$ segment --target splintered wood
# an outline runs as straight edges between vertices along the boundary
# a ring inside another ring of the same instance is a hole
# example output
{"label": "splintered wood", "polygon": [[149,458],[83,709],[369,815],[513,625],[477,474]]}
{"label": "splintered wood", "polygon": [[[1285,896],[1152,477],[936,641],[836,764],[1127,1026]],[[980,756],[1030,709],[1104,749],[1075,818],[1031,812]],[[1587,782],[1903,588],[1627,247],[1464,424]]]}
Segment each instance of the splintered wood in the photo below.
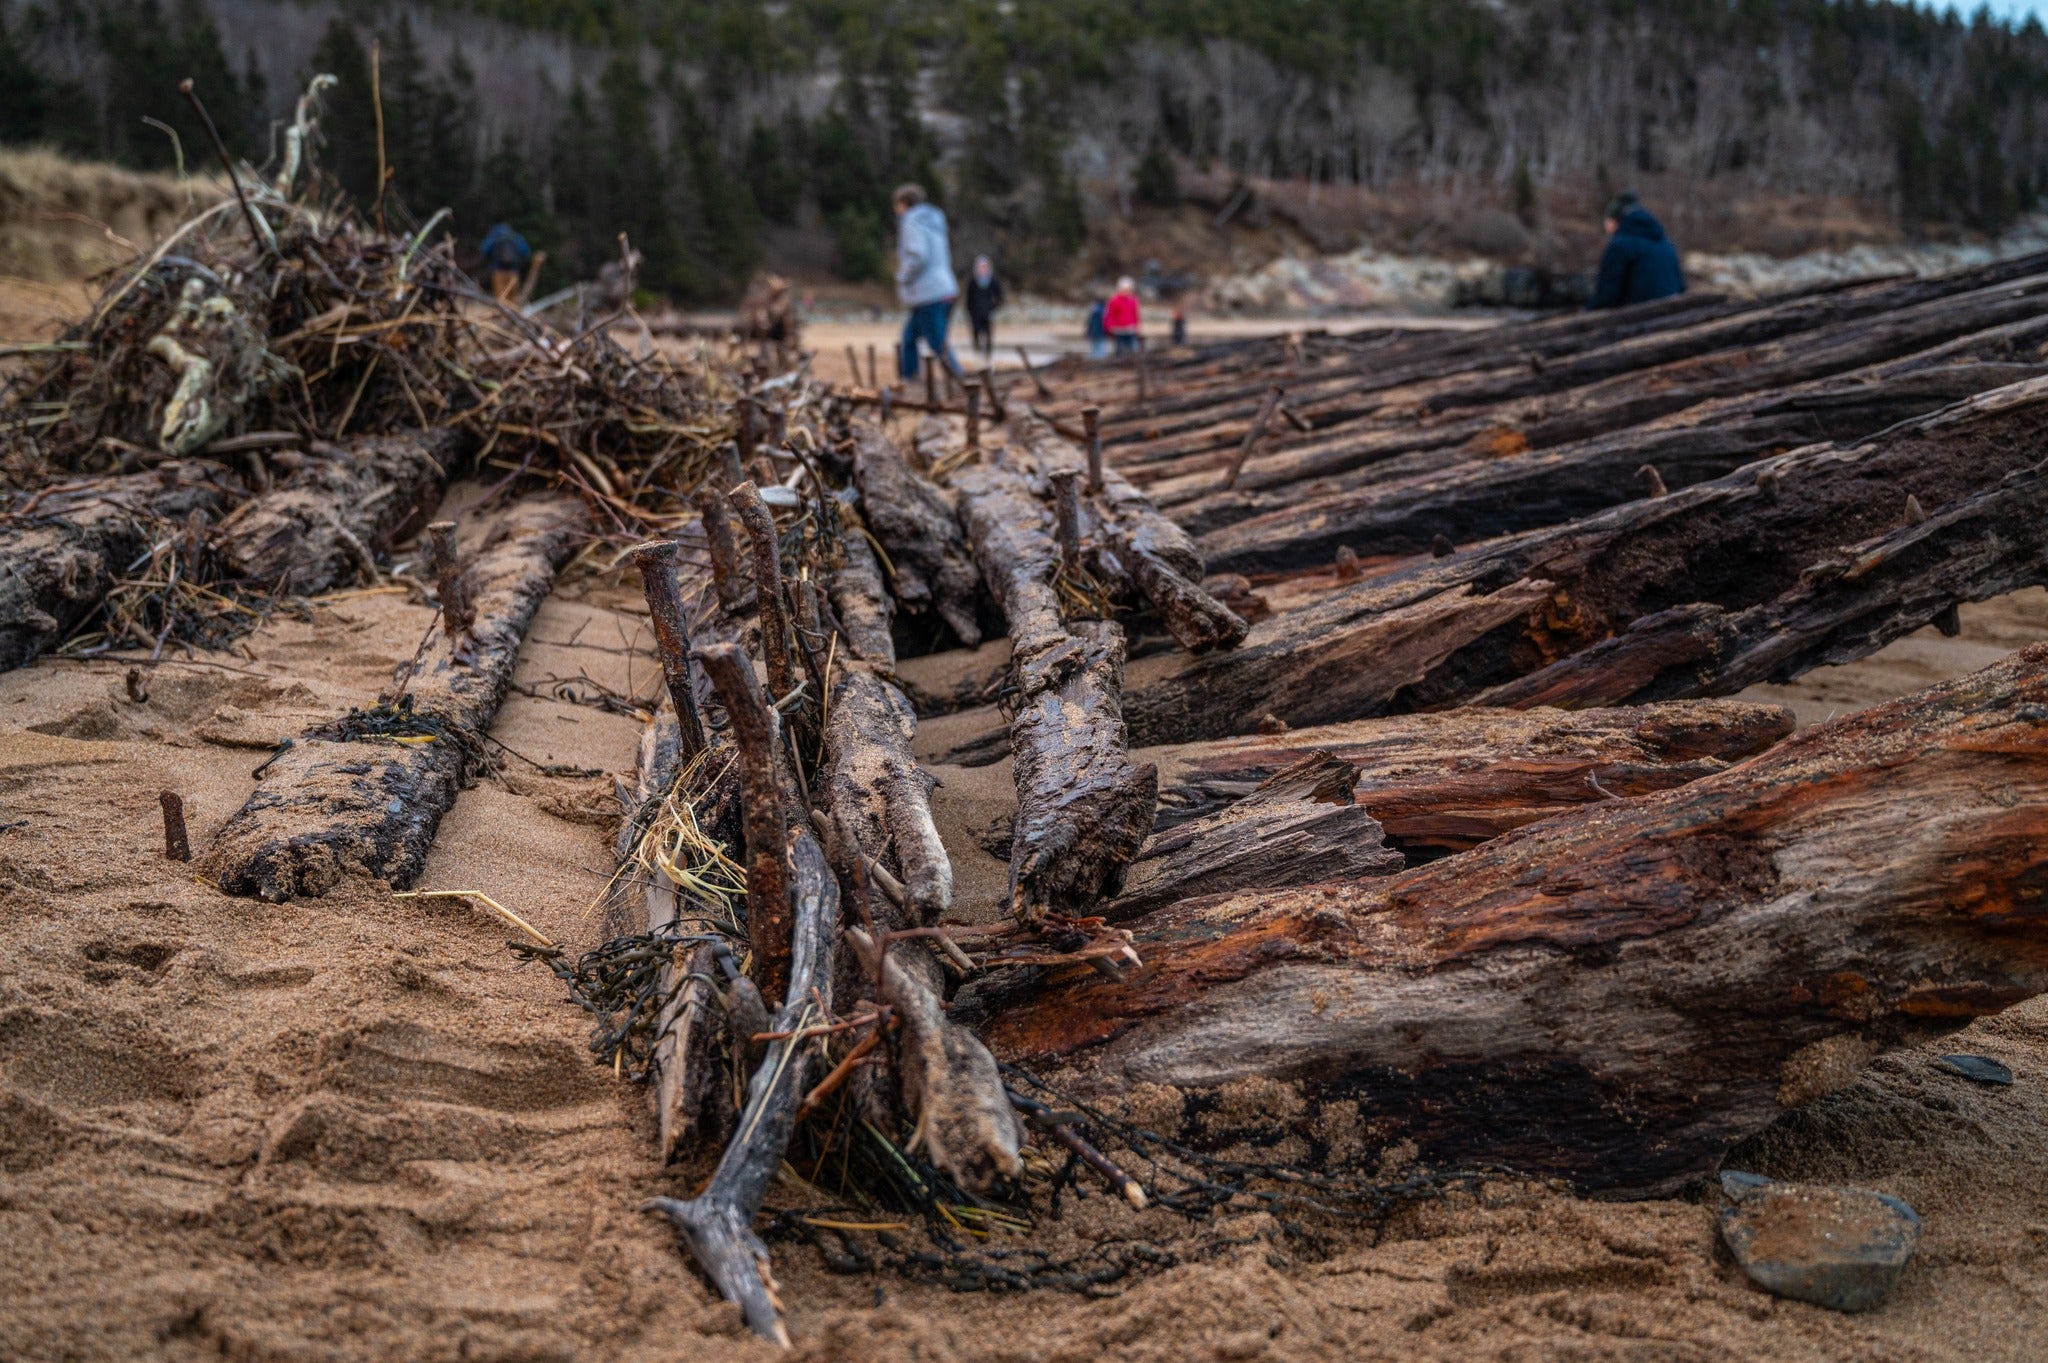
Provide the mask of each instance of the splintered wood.
{"label": "splintered wood", "polygon": [[1596,1189],[1654,1194],[1707,1171],[1730,1145],[1818,1091],[1795,1082],[1810,1055],[1875,1053],[2048,989],[2048,938],[2040,929],[2048,775],[2048,646],[2035,646],[1984,672],[1801,734],[1749,762],[1670,791],[1584,807],[1403,875],[1240,894],[1161,909],[1140,921],[1145,973],[1121,983],[1070,970],[987,1025],[998,1054],[1066,1071],[1072,1087],[1112,1105],[1133,1083],[1168,1085],[1192,1095],[1249,1077],[1288,1085],[1302,1100],[1264,1105],[1243,1138],[1309,1131],[1339,1109],[1391,1140],[1413,1139],[1428,1161],[1494,1160]]}

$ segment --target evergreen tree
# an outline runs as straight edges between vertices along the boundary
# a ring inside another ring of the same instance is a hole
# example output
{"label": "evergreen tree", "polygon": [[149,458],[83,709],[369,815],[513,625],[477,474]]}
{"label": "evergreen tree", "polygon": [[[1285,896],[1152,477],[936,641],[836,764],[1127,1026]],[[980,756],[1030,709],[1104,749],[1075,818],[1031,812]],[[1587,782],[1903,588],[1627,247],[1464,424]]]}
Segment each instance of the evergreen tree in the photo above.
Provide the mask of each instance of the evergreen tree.
{"label": "evergreen tree", "polygon": [[819,210],[834,238],[838,259],[837,270],[843,278],[859,281],[883,277],[883,257],[880,243],[886,231],[884,214],[888,212],[889,186],[871,160],[865,143],[854,133],[855,122],[835,107],[819,122],[812,140],[812,183]]}
{"label": "evergreen tree", "polygon": [[553,255],[570,277],[584,277],[594,270],[597,248],[592,245],[588,222],[603,210],[599,139],[589,96],[580,81],[571,87],[555,130],[550,152],[550,181],[553,191],[552,202],[560,227]]}
{"label": "evergreen tree", "polygon": [[175,128],[188,170],[198,171],[215,160],[209,136],[178,89],[189,77],[232,154],[248,153],[250,118],[241,87],[222,50],[218,30],[200,0],[176,0],[176,9],[168,17],[157,0],[116,0],[100,12],[100,41],[107,63],[102,150],[110,159],[145,168],[169,168],[175,164],[177,152],[162,132],[142,122],[147,116]]}
{"label": "evergreen tree", "polygon": [[0,144],[47,144],[74,155],[90,155],[97,149],[99,114],[88,92],[76,82],[57,79],[37,69],[21,46],[4,13],[0,11]]}
{"label": "evergreen tree", "polygon": [[475,207],[472,224],[480,233],[499,221],[507,222],[534,243],[556,234],[540,184],[529,157],[508,133],[500,139],[480,165],[474,197]]}
{"label": "evergreen tree", "polygon": [[259,65],[253,48],[245,48],[243,73],[241,80],[245,126],[245,144],[250,150],[251,159],[260,164],[275,150],[271,138],[268,83]]}
{"label": "evergreen tree", "polygon": [[688,86],[676,80],[669,85],[675,132],[671,157],[678,163],[673,179],[695,199],[684,221],[697,230],[687,233],[684,247],[692,257],[693,271],[700,283],[693,302],[740,293],[759,260],[759,213],[745,178],[732,173],[718,154],[715,135]]}
{"label": "evergreen tree", "polygon": [[618,234],[623,232],[643,258],[637,281],[644,287],[701,297],[705,290],[704,275],[689,250],[675,210],[690,211],[690,203],[678,204],[666,194],[668,160],[656,138],[653,91],[633,60],[616,56],[600,75],[598,100],[594,105],[579,85],[572,90],[557,131],[553,155],[555,206],[561,223],[563,251],[575,275],[588,277],[619,255]]}
{"label": "evergreen tree", "polygon": [[441,205],[431,147],[434,92],[432,77],[406,11],[401,9],[395,29],[379,35],[374,53],[374,91],[381,104],[385,164],[390,172],[390,183],[386,191],[387,217],[399,202],[408,206],[403,218],[416,222]]}
{"label": "evergreen tree", "polygon": [[459,44],[451,53],[441,78],[426,81],[422,106],[414,116],[420,121],[412,143],[417,160],[414,171],[425,197],[418,201],[423,212],[445,207],[452,209],[459,228],[480,234],[489,225],[479,221],[475,202],[478,153],[477,129],[480,119],[473,72]]}
{"label": "evergreen tree", "polygon": [[1177,172],[1170,154],[1161,140],[1154,136],[1135,170],[1133,190],[1139,202],[1159,207],[1170,207],[1178,204],[1180,200]]}
{"label": "evergreen tree", "polygon": [[353,28],[338,17],[330,22],[312,56],[307,78],[316,73],[333,74],[337,83],[325,96],[315,162],[316,168],[366,210],[376,197],[377,164],[376,129],[369,56]]}
{"label": "evergreen tree", "polygon": [[1019,186],[1022,167],[1008,91],[1010,56],[991,8],[978,3],[963,6],[961,44],[950,75],[950,103],[967,124],[955,206],[962,217],[972,218],[990,214],[992,202],[1012,194]]}
{"label": "evergreen tree", "polygon": [[743,162],[743,173],[756,208],[767,221],[790,226],[796,222],[803,187],[795,154],[802,148],[789,148],[783,132],[797,118],[793,110],[783,129],[757,122],[750,131]]}

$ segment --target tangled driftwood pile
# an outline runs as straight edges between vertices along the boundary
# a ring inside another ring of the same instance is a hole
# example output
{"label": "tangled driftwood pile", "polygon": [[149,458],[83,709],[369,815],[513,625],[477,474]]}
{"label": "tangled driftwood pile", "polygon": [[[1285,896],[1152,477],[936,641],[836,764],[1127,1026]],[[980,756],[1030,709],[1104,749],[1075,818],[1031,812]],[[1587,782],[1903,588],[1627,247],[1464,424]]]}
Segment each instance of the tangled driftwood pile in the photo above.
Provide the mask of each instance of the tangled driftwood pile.
{"label": "tangled driftwood pile", "polygon": [[[442,622],[377,708],[331,718],[287,747],[199,864],[229,893],[314,896],[352,872],[410,885],[444,811],[489,762],[487,733],[534,611],[578,546],[609,532],[643,578],[666,686],[630,782],[605,944],[583,955],[528,940],[593,1017],[599,1057],[650,1086],[664,1158],[717,1163],[695,1196],[652,1203],[759,1334],[785,1338],[766,1236],[804,1236],[844,1267],[884,1261],[964,1286],[1094,1286],[1140,1265],[1142,1245],[1083,1262],[978,1251],[969,1238],[1018,1229],[1076,1178],[1195,1215],[1246,1197],[1304,1216],[1382,1215],[1392,1201],[1504,1169],[1641,1195],[1704,1176],[1738,1138],[1853,1077],[1875,1053],[2048,989],[2048,645],[1951,684],[1795,735],[1783,710],[1724,698],[1755,681],[1859,656],[1976,600],[2048,578],[2048,514],[2036,434],[2048,412],[2048,258],[1742,304],[1705,296],[1469,333],[1291,337],[908,395],[636,360],[601,329],[554,337],[490,308],[425,238],[378,239],[267,192],[252,204],[276,245],[227,216],[128,273],[55,358],[15,381],[5,413],[16,480],[0,625],[10,665],[69,638],[154,648],[183,637],[166,583],[247,604],[380,571],[402,543]],[[1015,811],[970,828],[932,793],[1005,763]],[[426,523],[447,476],[465,469],[520,494],[453,525]],[[993,854],[1009,864],[1000,896],[967,894],[955,868]],[[921,1213],[937,1248],[907,1252],[886,1227]]]}
{"label": "tangled driftwood pile", "polygon": [[114,272],[90,314],[7,379],[0,397],[0,489],[13,488],[0,511],[0,666],[17,666],[47,650],[223,642],[259,619],[280,596],[307,595],[376,574],[379,558],[422,527],[451,477],[482,472],[520,493],[547,482],[579,496],[600,530],[630,539],[687,511],[683,496],[733,436],[731,398],[746,377],[700,353],[696,364],[627,350],[611,338],[606,317],[584,331],[561,335],[490,299],[458,270],[440,214],[405,236],[369,230],[349,211],[308,199],[318,81],[292,133],[292,161],[270,182],[242,167],[235,196],[196,216],[144,256]]}

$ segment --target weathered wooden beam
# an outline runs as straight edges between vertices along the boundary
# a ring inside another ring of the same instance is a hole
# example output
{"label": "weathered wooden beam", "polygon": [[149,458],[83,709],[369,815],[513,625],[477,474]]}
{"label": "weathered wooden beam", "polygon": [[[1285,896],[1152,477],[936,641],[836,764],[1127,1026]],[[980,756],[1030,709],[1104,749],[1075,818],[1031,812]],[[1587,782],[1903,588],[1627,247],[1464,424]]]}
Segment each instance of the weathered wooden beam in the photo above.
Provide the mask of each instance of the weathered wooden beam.
{"label": "weathered wooden beam", "polygon": [[1005,616],[1012,645],[1012,665],[1020,690],[1035,694],[1075,665],[1080,648],[1067,631],[1055,582],[1060,562],[1051,509],[1037,497],[1024,475],[1005,465],[979,464],[958,470],[951,481],[960,498],[961,521],[981,576]]}
{"label": "weathered wooden beam", "polygon": [[1227,806],[1153,834],[1132,863],[1121,894],[1103,910],[1110,922],[1126,921],[1186,899],[1244,889],[1266,890],[1319,881],[1391,874],[1406,867],[1403,853],[1386,845],[1383,828],[1353,796],[1359,769],[1329,752],[1312,752],[1259,784],[1253,791]]}
{"label": "weathered wooden beam", "polygon": [[1016,423],[1014,439],[1035,466],[1038,484],[1049,486],[1059,477],[1085,478],[1100,485],[1086,497],[1086,535],[1147,602],[1152,605],[1175,639],[1192,652],[1235,647],[1247,633],[1247,623],[1199,586],[1204,574],[1203,560],[1186,531],[1163,515],[1139,490],[1114,469],[1095,466],[1041,418],[1029,415]]}
{"label": "weathered wooden beam", "polygon": [[529,624],[563,565],[589,530],[583,503],[559,496],[525,498],[493,516],[463,572],[477,614],[469,634],[453,639],[437,630],[414,667],[409,660],[375,710],[312,728],[267,764],[257,789],[221,831],[205,860],[205,869],[225,892],[277,901],[324,894],[348,874],[365,874],[405,889],[417,879],[442,818],[485,757],[482,739],[504,698]]}
{"label": "weathered wooden beam", "polygon": [[1548,582],[1507,581],[1491,592],[1475,586],[1476,571],[1467,576],[1421,568],[1391,579],[1369,580],[1331,591],[1312,605],[1273,616],[1252,628],[1241,648],[1194,657],[1175,653],[1150,655],[1129,666],[1123,686],[1123,716],[1136,746],[1193,741],[1249,732],[1268,714],[1291,726],[1329,723],[1397,711],[1396,697],[1439,672],[1453,655],[1502,628],[1526,619],[1549,597]]}
{"label": "weathered wooden beam", "polygon": [[769,1025],[775,1036],[750,1080],[737,1131],[702,1192],[692,1199],[653,1198],[642,1208],[664,1214],[723,1297],[738,1304],[750,1330],[787,1348],[790,1342],[769,1265],[770,1252],[752,1228],[768,1186],[781,1167],[814,1066],[817,1038],[799,1034],[805,1026],[823,1022],[833,997],[832,957],[837,940],[840,904],[837,884],[821,849],[807,828],[797,827],[789,832],[787,880],[792,915],[787,992]]}
{"label": "weathered wooden beam", "polygon": [[309,594],[376,574],[375,561],[410,527],[417,529],[429,516],[448,477],[447,469],[466,437],[451,429],[430,432],[408,431],[353,438],[337,444],[314,440],[305,454],[289,456],[297,466],[269,490],[251,498],[214,527],[208,539],[226,577],[243,579],[283,593]]}
{"label": "weathered wooden beam", "polygon": [[796,917],[787,859],[789,791],[784,787],[781,727],[776,712],[763,696],[750,659],[737,644],[719,643],[701,648],[696,655],[722,697],[739,755],[747,898],[747,930],[752,959],[751,973],[765,1000],[786,999],[792,977],[791,956]]}
{"label": "weathered wooden beam", "polygon": [[1125,648],[1121,627],[1106,621],[1065,622],[1055,582],[1061,565],[1048,510],[1022,473],[1002,465],[976,465],[955,474],[963,518],[980,569],[1008,622],[1017,709],[1009,729],[1019,807],[1011,853],[1011,908],[1021,922],[1038,925],[1050,914],[1078,911],[1119,884],[1121,870],[1150,830],[1156,796],[1156,771],[1126,761],[1127,736],[1119,705]]}
{"label": "weathered wooden beam", "polygon": [[[1743,340],[1733,318],[1704,330],[1727,344],[1669,356],[1651,344],[1653,336],[1620,348],[1603,365],[1632,357],[1643,362],[1603,371],[1596,381],[1548,384],[1523,391],[1528,375],[1509,369],[1508,390],[1489,400],[1434,406],[1424,398],[1389,393],[1387,412],[1282,444],[1246,468],[1239,488],[1253,494],[1343,474],[1398,457],[1429,451],[1507,452],[1552,446],[1612,432],[1714,399],[1779,388],[1895,359],[1980,330],[2040,318],[2048,293],[2048,275],[2004,276],[1985,284],[1975,271],[1943,280],[1846,290],[1832,299],[1797,300],[1779,306],[1816,324]],[[1146,483],[1149,495],[1183,522],[1209,531],[1243,513],[1233,507],[1233,495],[1215,491],[1213,470],[1224,455],[1215,451],[1173,467],[1172,476]]]}
{"label": "weathered wooden beam", "polygon": [[[659,1159],[665,1164],[683,1157],[701,1137],[719,1129],[728,1110],[720,1099],[719,1075],[725,1062],[716,1034],[724,1029],[725,1009],[712,990],[714,956],[709,944],[699,944],[663,965],[662,988],[668,1000],[659,1014],[650,1070]],[[607,938],[668,928],[682,920],[689,905],[642,840],[649,836],[685,765],[686,755],[673,704],[661,704],[643,734],[635,782],[623,795],[625,810],[617,849],[621,882],[607,898],[604,924]],[[697,647],[738,641],[750,619],[725,607],[711,581],[714,571],[699,527],[685,527],[669,568],[688,620],[685,635]],[[687,658],[688,685],[699,721],[716,716],[717,726],[705,725],[706,756],[701,771],[726,771],[733,758],[733,733],[715,686],[698,658]],[[695,815],[713,836],[724,836],[738,782],[730,777],[700,799]],[[638,918],[628,916],[629,905],[639,908]],[[712,494],[721,516],[725,504]]]}
{"label": "weathered wooden beam", "polygon": [[[1592,388],[1604,382],[1666,366],[1683,376],[1694,361],[1711,366],[1714,354],[1739,354],[1782,341],[1801,346],[1810,335],[1998,286],[2048,269],[2048,253],[1933,276],[1846,281],[1765,299],[1700,309],[1601,337],[1596,331],[1585,334],[1594,344],[1515,344],[1506,333],[1480,334],[1469,364],[1447,364],[1441,359],[1425,359],[1404,369],[1380,369],[1365,393],[1340,392],[1306,410],[1318,435],[1301,446],[1321,445],[1331,427],[1443,415]],[[1179,456],[1207,452],[1212,468],[1225,441],[1203,443],[1198,433],[1174,447]],[[1262,473],[1246,481],[1259,485],[1268,475]],[[1656,389],[1646,386],[1638,391],[1649,397]]]}
{"label": "weathered wooden beam", "polygon": [[1439,534],[1461,544],[1567,521],[1643,495],[1636,471],[1646,464],[1656,469],[1668,490],[1719,477],[1758,458],[1812,442],[1856,439],[1979,393],[2048,371],[2039,363],[1961,363],[1902,373],[1864,371],[1786,390],[1708,403],[1643,427],[1495,459],[1442,450],[1361,470],[1360,474],[1291,491],[1314,491],[1306,498],[1277,489],[1259,498],[1272,509],[1235,521],[1199,538],[1201,553],[1221,571],[1270,572],[1325,563],[1343,546],[1368,555],[1422,553]]}
{"label": "weathered wooden beam", "polygon": [[[1538,363],[1638,335],[1782,302],[1734,300],[1708,292],[1693,293],[1601,313],[1569,313],[1495,326],[1453,330],[1388,329],[1336,338],[1311,334],[1311,366],[1290,362],[1284,337],[1253,338],[1204,346],[1188,359],[1167,369],[1172,396],[1156,396],[1145,413],[1113,411],[1110,423],[1123,462],[1142,460],[1163,436],[1230,423],[1243,423],[1254,416],[1269,384],[1284,377],[1299,404],[1352,401],[1381,389],[1499,364],[1505,356]],[[1070,385],[1058,411],[1064,417],[1098,389],[1085,383]],[[1338,413],[1323,409],[1323,420],[1342,419]],[[1104,383],[1099,390],[1107,396],[1114,385]]]}
{"label": "weathered wooden beam", "polygon": [[1124,657],[1122,630],[1112,622],[1077,622],[1071,634],[1080,651],[1078,660],[1050,683],[1025,691],[1010,729],[1018,811],[1012,835],[1010,894],[1012,912],[1024,923],[1041,922],[1047,914],[1083,911],[1099,896],[1118,890],[1124,868],[1151,829],[1157,798],[1157,769],[1128,760],[1126,730],[1119,704]]}
{"label": "weathered wooden beam", "polygon": [[1481,694],[1476,704],[1522,707],[1549,705],[1580,706],[1675,697],[1726,695],[1767,680],[1786,681],[1813,667],[1853,661],[1931,623],[1954,635],[1956,606],[2048,582],[2048,478],[2040,465],[2008,473],[1999,484],[1926,512],[1910,494],[1899,528],[1825,553],[1804,569],[1795,583],[1771,599],[1736,611],[1708,602],[1692,603],[1636,618],[1624,632]]}
{"label": "weathered wooden beam", "polygon": [[895,599],[907,614],[937,613],[968,648],[979,644],[982,637],[977,619],[981,582],[954,508],[946,494],[912,469],[895,443],[874,426],[858,423],[853,426],[854,480],[860,494],[864,522],[887,556]]}
{"label": "weathered wooden beam", "polygon": [[100,607],[110,589],[150,547],[156,538],[183,526],[193,515],[214,518],[244,492],[238,482],[202,461],[164,463],[149,473],[91,479],[13,496],[0,511],[0,671],[23,666],[58,644]]}
{"label": "weathered wooden beam", "polygon": [[828,593],[845,642],[859,658],[884,671],[892,672],[897,662],[891,628],[895,604],[859,513],[849,505],[838,503],[839,539],[843,557],[828,578]]}
{"label": "weathered wooden beam", "polygon": [[[650,1095],[656,1120],[657,1157],[664,1165],[682,1156],[715,1122],[717,1088],[711,1077],[720,1060],[711,1035],[724,1014],[711,986],[715,958],[709,943],[680,948],[661,968],[658,986],[665,1001],[657,1016],[650,1060]],[[685,903],[674,880],[658,865],[643,865],[641,843],[673,788],[681,763],[680,735],[672,708],[662,707],[643,732],[639,761],[621,832],[619,881],[608,898],[605,926],[606,939],[637,933],[656,934],[672,930],[683,920]],[[641,915],[637,923],[624,917],[635,886]]]}
{"label": "weathered wooden beam", "polygon": [[902,1100],[933,1164],[969,1188],[981,1189],[1020,1172],[1021,1131],[1006,1099],[999,1071],[983,1044],[943,1012],[946,977],[940,953],[929,939],[890,942],[889,933],[934,928],[953,906],[953,868],[929,806],[933,780],[911,754],[916,723],[909,701],[889,678],[896,662],[886,626],[890,598],[849,510],[842,519],[843,561],[831,571],[828,590],[850,647],[837,652],[824,731],[825,765],[818,791],[826,848],[848,897],[878,935],[848,934],[882,1003],[893,1007],[901,1023],[891,1048]]}
{"label": "weathered wooden beam", "polygon": [[1669,788],[1702,778],[1770,748],[1793,731],[1791,712],[1779,707],[1719,699],[1573,711],[1464,709],[1363,720],[1197,743],[1137,749],[1132,758],[1160,769],[1159,827],[1166,830],[1223,810],[1309,754],[1326,751],[1358,769],[1353,797],[1403,849],[1438,852],[1468,849],[1525,824],[1577,807]]}
{"label": "weathered wooden beam", "polygon": [[[1585,1190],[1648,1196],[1709,1173],[1725,1150],[1784,1111],[1849,1082],[1880,1050],[1948,1031],[2048,988],[2048,646],[2036,645],[1985,671],[1798,734],[1764,755],[1684,787],[1561,815],[1403,875],[1207,899],[1154,912],[1135,924],[1146,966],[1119,983],[1063,968],[990,1019],[983,1031],[1000,1057],[1027,1064],[1113,1112],[1144,1091],[1144,1124],[1202,1149],[1341,1129],[1358,1134],[1349,1159],[1411,1140],[1429,1166],[1482,1162],[1568,1179]],[[1324,1139],[1307,1139],[1301,1149],[1348,1158]],[[1228,1087],[1231,1103],[1199,1101]]]}
{"label": "weathered wooden beam", "polygon": [[[2048,378],[2000,388],[1848,445],[1816,445],[1775,457],[1713,480],[1331,591],[1313,604],[1260,622],[1241,649],[1194,659],[1148,658],[1132,668],[1125,693],[1125,716],[1139,743],[1223,736],[1268,712],[1293,725],[1460,704],[1673,609],[1743,611],[1792,591],[1809,571],[1825,572],[1839,547],[1888,534],[1901,525],[1909,494],[1931,510],[1992,493],[1956,523],[1999,528],[1995,554],[1957,549],[1941,591],[1962,600],[2007,589],[2035,574],[2031,483],[2006,477],[2033,468],[2040,454],[2034,434],[2048,405]],[[1833,637],[1831,659],[1893,636],[1893,624]],[[1695,685],[1679,690],[1620,692],[1609,686],[1579,703],[1708,693]],[[1679,659],[1652,652],[1634,675],[1641,686]],[[1788,657],[1774,676],[1818,659]]]}

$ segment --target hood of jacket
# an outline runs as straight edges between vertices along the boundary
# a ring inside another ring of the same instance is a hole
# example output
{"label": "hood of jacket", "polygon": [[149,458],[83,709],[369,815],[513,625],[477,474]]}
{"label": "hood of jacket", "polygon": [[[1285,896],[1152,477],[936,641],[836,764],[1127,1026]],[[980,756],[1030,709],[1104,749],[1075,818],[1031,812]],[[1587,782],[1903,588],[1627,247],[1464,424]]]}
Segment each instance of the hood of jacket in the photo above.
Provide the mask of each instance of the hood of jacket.
{"label": "hood of jacket", "polygon": [[1655,242],[1667,241],[1666,234],[1659,221],[1646,209],[1639,207],[1629,208],[1617,221],[1616,235],[1633,237]]}

